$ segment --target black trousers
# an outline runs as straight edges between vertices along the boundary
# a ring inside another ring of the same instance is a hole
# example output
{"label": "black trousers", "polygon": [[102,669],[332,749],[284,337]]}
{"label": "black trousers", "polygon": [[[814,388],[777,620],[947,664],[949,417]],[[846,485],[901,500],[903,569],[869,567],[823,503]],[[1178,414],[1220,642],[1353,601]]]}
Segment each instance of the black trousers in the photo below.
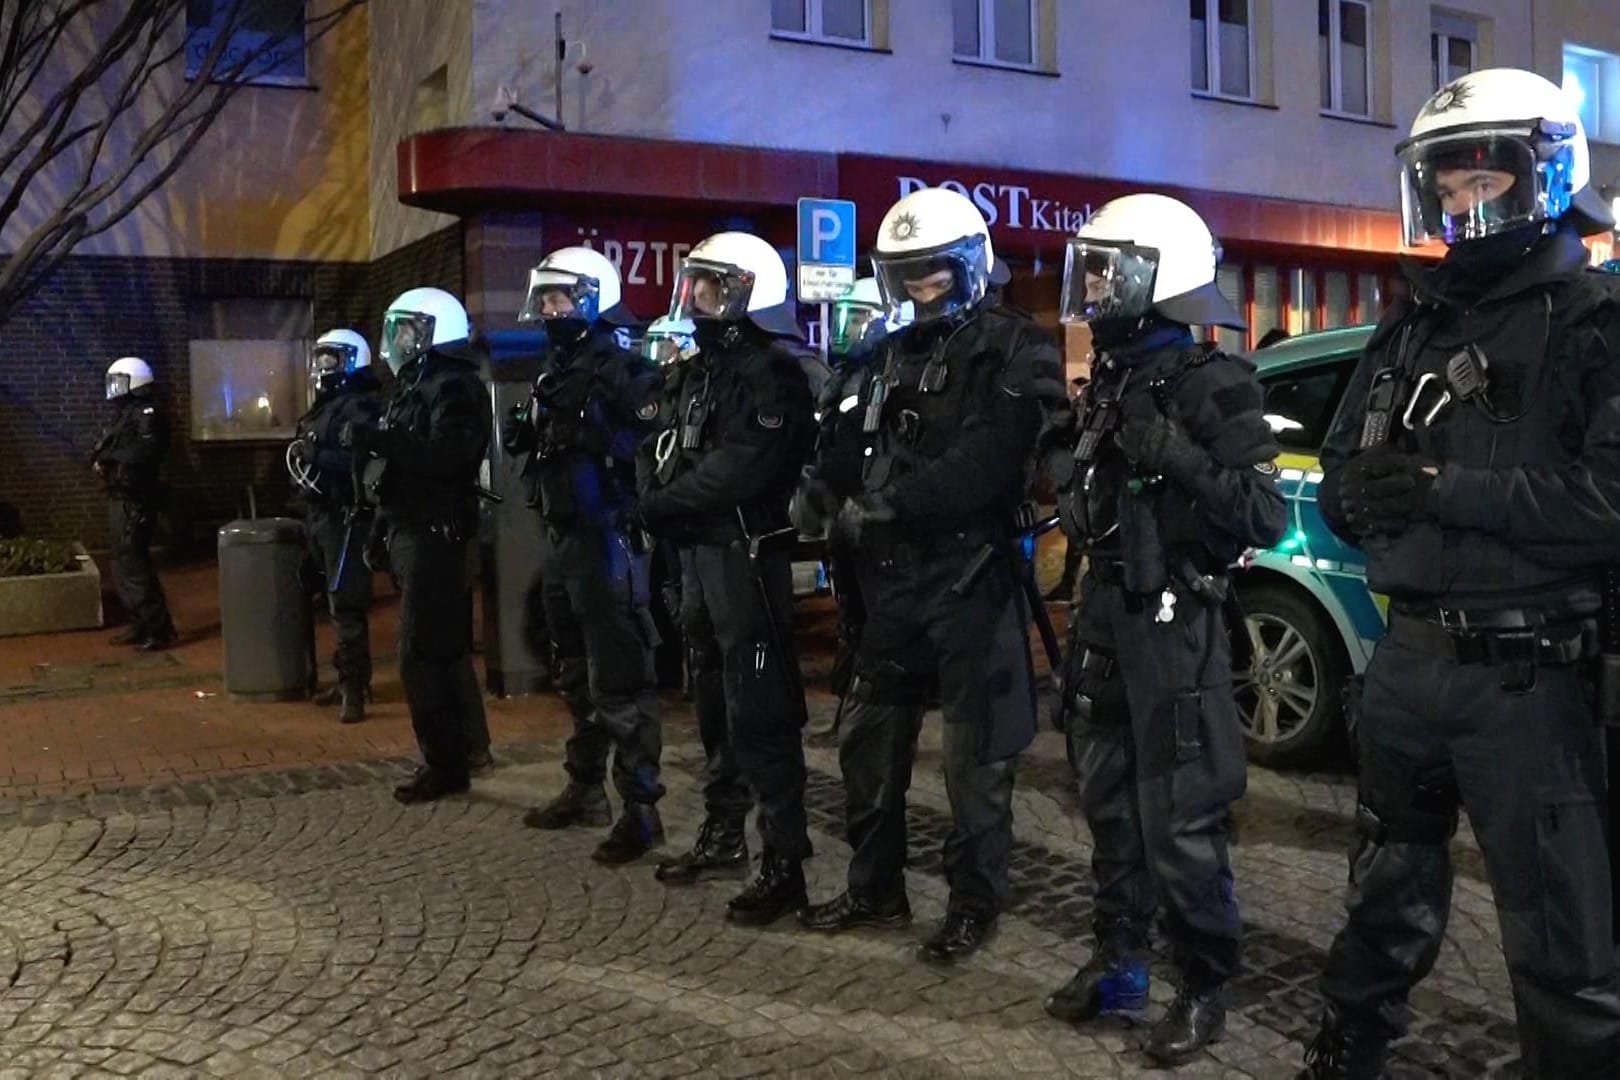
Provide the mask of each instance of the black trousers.
{"label": "black trousers", "polygon": [[851,893],[882,903],[903,891],[907,844],[906,801],[924,709],[937,697],[944,717],[944,772],[953,823],[942,854],[952,910],[988,917],[998,913],[1006,898],[1012,838],[1012,797],[1017,753],[1034,737],[1036,701],[1027,633],[1029,618],[1009,559],[995,558],[963,592],[954,591],[978,553],[964,547],[893,558],[860,551],[854,558],[867,617],[856,653],[854,678],[840,746],[840,762],[846,788],[847,836],[853,850],[847,878]]}
{"label": "black trousers", "polygon": [[1588,675],[1576,666],[1541,666],[1528,690],[1511,688],[1523,671],[1486,664],[1459,664],[1406,641],[1397,623],[1376,648],[1366,673],[1358,735],[1361,759],[1357,849],[1351,855],[1346,924],[1331,948],[1322,983],[1328,1001],[1345,1020],[1392,1039],[1406,1030],[1408,993],[1433,968],[1447,925],[1453,885],[1449,846],[1459,806],[1465,808],[1480,846],[1494,895],[1514,998],[1523,1059],[1529,1075],[1548,1079],[1615,1077],[1620,1059],[1620,963],[1614,938],[1605,816],[1606,792],[1602,732],[1595,723]]}
{"label": "black trousers", "polygon": [[108,527],[112,545],[112,569],[117,592],[129,615],[132,627],[143,637],[167,636],[175,632],[165,597],[151,554],[151,541],[156,522],[155,508],[147,501],[116,493],[110,496],[108,506]]}
{"label": "black trousers", "polygon": [[[770,597],[769,610],[744,552],[739,546],[700,545],[681,550],[681,624],[688,641],[694,701],[707,760],[704,796],[708,816],[733,821],[744,819],[756,797],[760,806],[759,829],[764,847],[790,859],[804,859],[810,852],[804,798],[807,773],[802,741],[806,710],[789,619],[792,608],[791,568],[786,554],[762,554],[757,569]],[[779,621],[772,634],[772,615]]]}
{"label": "black trousers", "polygon": [[426,765],[454,780],[467,777],[470,756],[488,752],[489,734],[482,694],[472,660],[472,600],[469,544],[438,526],[396,522],[389,528],[389,560],[400,589],[399,642],[401,678],[418,743]]}
{"label": "black trousers", "polygon": [[[339,681],[345,685],[364,687],[370,686],[372,671],[368,618],[373,592],[372,570],[364,564],[363,553],[374,517],[368,513],[357,516],[352,529],[346,527],[343,510],[322,508],[311,513],[307,525],[310,550],[325,574],[328,605],[336,633],[336,646],[333,658]],[[339,580],[340,562],[343,576]]]}
{"label": "black trousers", "polygon": [[1145,950],[1155,911],[1164,906],[1174,960],[1185,981],[1199,990],[1221,985],[1235,973],[1240,957],[1242,927],[1228,850],[1227,819],[1230,804],[1242,795],[1246,784],[1246,753],[1233,691],[1229,639],[1220,607],[1206,607],[1178,585],[1172,621],[1158,622],[1159,598],[1135,603],[1119,587],[1088,574],[1082,583],[1074,642],[1092,654],[1085,664],[1070,664],[1085,704],[1069,722],[1070,755],[1079,775],[1081,805],[1094,839],[1093,868],[1097,880],[1096,935],[1130,951]]}
{"label": "black trousers", "polygon": [[648,607],[648,556],[633,552],[625,534],[612,530],[590,527],[559,530],[542,525],[541,591],[553,649],[552,683],[573,711],[576,727],[565,748],[565,769],[575,782],[594,785],[605,781],[610,749],[613,753],[613,776],[616,789],[626,803],[654,804],[665,791],[660,781],[661,733],[657,712],[654,654],[655,636]]}

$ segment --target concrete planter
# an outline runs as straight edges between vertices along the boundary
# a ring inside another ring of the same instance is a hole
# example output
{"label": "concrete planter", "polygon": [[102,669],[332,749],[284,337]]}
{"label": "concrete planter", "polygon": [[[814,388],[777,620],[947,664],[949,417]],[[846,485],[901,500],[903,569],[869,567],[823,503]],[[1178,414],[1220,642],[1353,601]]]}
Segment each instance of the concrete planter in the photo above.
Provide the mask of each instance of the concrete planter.
{"label": "concrete planter", "polygon": [[0,578],[0,636],[10,636],[98,628],[103,625],[101,578],[97,565],[81,547],[77,550],[81,566],[77,571],[54,574]]}

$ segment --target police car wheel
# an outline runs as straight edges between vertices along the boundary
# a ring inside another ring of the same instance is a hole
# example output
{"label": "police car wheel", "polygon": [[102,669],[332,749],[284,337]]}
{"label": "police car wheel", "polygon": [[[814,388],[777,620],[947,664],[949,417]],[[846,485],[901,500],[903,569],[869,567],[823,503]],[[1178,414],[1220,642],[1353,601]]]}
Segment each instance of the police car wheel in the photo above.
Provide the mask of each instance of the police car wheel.
{"label": "police car wheel", "polygon": [[1317,764],[1338,741],[1343,720],[1342,686],[1348,674],[1347,660],[1329,618],[1315,604],[1285,588],[1258,586],[1243,590],[1241,600],[1255,654],[1248,671],[1235,673],[1234,688],[1251,762],[1270,767],[1294,767]]}

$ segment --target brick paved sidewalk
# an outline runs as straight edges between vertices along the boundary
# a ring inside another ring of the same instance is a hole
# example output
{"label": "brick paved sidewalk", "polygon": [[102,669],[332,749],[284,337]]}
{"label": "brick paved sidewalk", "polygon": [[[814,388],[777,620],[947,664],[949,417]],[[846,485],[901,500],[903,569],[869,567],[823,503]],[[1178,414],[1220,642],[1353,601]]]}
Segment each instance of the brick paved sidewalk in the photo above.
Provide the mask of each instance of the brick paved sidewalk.
{"label": "brick paved sidewalk", "polygon": [[[203,778],[247,771],[387,758],[414,753],[415,746],[394,660],[397,599],[381,576],[371,618],[376,700],[364,724],[340,726],[335,711],[307,703],[234,703],[223,692],[216,567],[211,563],[164,570],[163,578],[182,637],[177,648],[148,655],[107,643],[114,629],[0,639],[0,798],[25,798]],[[555,697],[542,695],[523,699],[486,701],[496,744],[558,737],[570,721]],[[317,647],[324,669],[333,647],[330,623],[323,618],[317,625]]]}

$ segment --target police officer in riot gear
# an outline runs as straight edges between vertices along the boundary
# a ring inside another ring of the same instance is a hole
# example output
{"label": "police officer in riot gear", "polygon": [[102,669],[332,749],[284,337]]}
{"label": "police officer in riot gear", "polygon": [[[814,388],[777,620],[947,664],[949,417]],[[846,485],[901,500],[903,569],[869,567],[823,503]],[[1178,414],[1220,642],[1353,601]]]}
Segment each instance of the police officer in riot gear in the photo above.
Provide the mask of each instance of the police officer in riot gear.
{"label": "police officer in riot gear", "polygon": [[604,786],[611,748],[614,782],[624,806],[622,815],[592,856],[606,865],[630,862],[664,840],[656,803],[663,793],[653,651],[657,638],[649,608],[648,554],[629,518],[635,494],[635,450],[657,416],[657,370],[618,344],[614,328],[632,321],[622,304],[619,272],[603,254],[588,247],[565,247],[546,256],[530,274],[528,297],[519,321],[545,323],[548,345],[530,401],[513,412],[502,435],[509,451],[527,457],[525,473],[540,518],[542,591],[553,652],[552,681],[576,718],[566,750],[567,785],[551,802],[524,815],[526,825],[546,829],[608,824],[611,814]]}
{"label": "police officer in riot gear", "polygon": [[1060,509],[1071,542],[1083,546],[1090,562],[1072,622],[1071,653],[1063,681],[1064,724],[1094,845],[1096,951],[1070,982],[1047,999],[1047,1011],[1070,1022],[1146,1009],[1148,929],[1162,900],[1179,982],[1177,997],[1144,1048],[1160,1064],[1185,1062],[1221,1034],[1225,1022],[1222,989],[1239,963],[1241,925],[1228,850],[1226,815],[1245,787],[1245,746],[1232,686],[1232,663],[1224,604],[1231,588],[1226,569],[1250,546],[1269,547],[1282,538],[1286,504],[1275,484],[1277,446],[1262,414],[1262,395],[1251,366],[1194,342],[1189,326],[1245,324],[1215,286],[1217,253],[1209,228],[1190,207],[1162,195],[1139,193],[1105,204],[1068,244],[1062,314],[1065,321],[1089,323],[1097,356],[1090,383],[1079,398],[1075,440],[1050,467],[1063,482]]}
{"label": "police officer in riot gear", "polygon": [[477,478],[491,428],[488,400],[468,352],[471,329],[465,309],[455,297],[437,288],[416,288],[399,295],[385,315],[381,354],[395,376],[395,387],[377,428],[353,422],[343,428],[339,443],[368,458],[363,481],[379,510],[367,548],[367,565],[379,566],[385,557],[400,586],[400,673],[424,765],[393,792],[401,803],[425,802],[468,790],[470,769],[488,757],[489,735],[481,692],[472,661],[471,543],[476,531]]}
{"label": "police officer in riot gear", "polygon": [[681,624],[688,641],[692,688],[708,764],[704,820],[691,850],[658,866],[658,878],[668,884],[687,884],[705,876],[738,872],[748,865],[744,826],[751,803],[757,800],[763,851],[757,875],[728,905],[728,919],[744,925],[766,925],[807,903],[802,863],[810,853],[804,798],[806,772],[801,733],[807,715],[790,625],[792,596],[787,503],[814,436],[813,401],[800,361],[779,343],[799,337],[781,258],[767,242],[747,233],[725,232],[706,238],[687,254],[674,290],[671,318],[693,320],[696,354],[674,365],[663,431],[645,447],[640,467],[640,515],[650,533],[675,540],[681,549]]}
{"label": "police officer in riot gear", "polygon": [[1465,807],[1493,885],[1527,1075],[1562,1080],[1615,1076],[1620,1052],[1620,978],[1606,830],[1603,742],[1589,682],[1605,568],[1620,559],[1620,307],[1587,264],[1581,236],[1614,227],[1610,212],[1592,188],[1587,143],[1577,112],[1556,85],[1530,72],[1495,68],[1463,76],[1431,96],[1399,148],[1406,242],[1444,241],[1450,248],[1435,267],[1406,266],[1413,296],[1388,310],[1368,346],[1324,447],[1319,502],[1329,526],[1367,551],[1369,586],[1390,598],[1389,626],[1366,670],[1359,725],[1358,842],[1351,856],[1346,925],[1331,947],[1322,982],[1327,1008],[1321,1031],[1306,1053],[1305,1079],[1381,1076],[1388,1043],[1405,1032],[1407,994],[1432,968],[1441,947],[1452,895],[1449,843]]}
{"label": "police officer in riot gear", "polygon": [[117,590],[130,618],[129,626],[111,639],[113,644],[133,645],[148,652],[172,646],[177,636],[149,549],[163,494],[159,471],[170,441],[169,418],[155,395],[153,372],[146,362],[133,356],[117,359],[106,372],[106,396],[112,408],[108,423],[92,455],[92,468],[102,481],[109,498],[109,533],[112,544],[112,566]]}
{"label": "police officer in riot gear", "polygon": [[[836,429],[842,402],[859,399],[863,381],[870,376],[870,362],[885,335],[911,322],[911,303],[907,301],[895,319],[891,321],[875,276],[858,279],[845,295],[832,304],[828,349],[833,374],[818,397],[817,418],[823,430]],[[865,616],[850,550],[836,536],[828,538],[828,559],[839,615],[836,650],[831,682],[833,692],[840,697],[840,707],[830,733],[837,734],[853,672],[856,647]]]}
{"label": "police officer in riot gear", "polygon": [[803,926],[826,932],[907,923],[905,800],[924,708],[937,699],[944,711],[944,767],[954,826],[943,852],[951,899],[942,925],[920,948],[924,959],[947,963],[974,953],[987,939],[1007,894],[1015,761],[1035,734],[1035,692],[1027,635],[1031,613],[1023,599],[1013,538],[1044,410],[1064,402],[1060,361],[1054,343],[1029,320],[988,299],[994,258],[987,225],[969,200],[947,189],[923,189],[900,199],[881,221],[871,261],[890,311],[912,302],[915,322],[883,339],[855,401],[839,402],[837,422],[823,431],[815,466],[794,501],[797,524],[811,535],[826,523],[850,550],[866,610],[840,748],[851,856],[846,893],[804,911]]}
{"label": "police officer in riot gear", "polygon": [[361,495],[352,453],[338,444],[345,425],[374,426],[381,415],[380,383],[371,368],[371,349],[362,335],[350,329],[333,329],[319,337],[309,357],[312,406],[297,422],[296,436],[286,454],[288,470],[307,506],[306,526],[310,550],[325,574],[329,608],[337,636],[334,664],[339,682],[330,690],[313,698],[317,705],[341,704],[342,723],[362,722],[371,680],[368,616],[372,595],[372,574],[362,557],[375,515]]}

